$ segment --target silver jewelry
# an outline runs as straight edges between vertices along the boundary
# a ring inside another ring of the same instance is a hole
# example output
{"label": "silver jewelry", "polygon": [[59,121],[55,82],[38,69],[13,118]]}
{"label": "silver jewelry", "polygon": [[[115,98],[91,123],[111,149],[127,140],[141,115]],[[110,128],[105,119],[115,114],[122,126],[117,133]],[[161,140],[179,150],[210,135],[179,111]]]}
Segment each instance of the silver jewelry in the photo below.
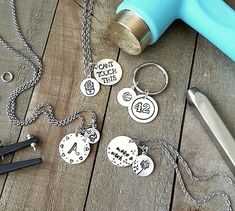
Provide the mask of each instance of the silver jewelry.
{"label": "silver jewelry", "polygon": [[88,156],[90,152],[90,147],[88,138],[85,137],[80,134],[73,133],[65,136],[60,143],[59,148],[60,155],[62,159],[63,159],[70,164],[78,164],[84,161]]}
{"label": "silver jewelry", "polygon": [[131,88],[124,88],[119,91],[117,96],[117,100],[119,104],[125,107],[128,107],[133,99],[136,97],[136,92],[134,91],[134,87],[129,87]]}
{"label": "silver jewelry", "polygon": [[[144,63],[136,68],[134,72],[133,82],[133,86],[130,88],[125,88],[119,91],[118,96],[117,94],[117,99],[120,105],[128,107],[128,112],[131,118],[136,121],[142,123],[148,123],[154,120],[156,117],[158,113],[158,106],[157,102],[149,95],[157,95],[163,92],[166,88],[169,82],[168,75],[165,69],[159,65],[155,63]],[[151,92],[148,90],[143,90],[138,86],[139,82],[137,82],[136,78],[140,70],[148,66],[153,66],[155,67],[163,73],[165,77],[165,83],[163,87],[159,90],[155,92]],[[136,95],[134,89],[135,89],[142,94]]]}
{"label": "silver jewelry", "polygon": [[132,142],[130,138],[125,136],[119,136],[115,138],[109,143],[109,144],[107,148],[107,154],[110,161],[115,165],[121,167],[125,167],[130,165],[136,160],[138,153],[138,148],[136,144]]}
{"label": "silver jewelry", "polygon": [[88,138],[90,144],[94,144],[98,142],[100,139],[100,134],[98,130],[94,127],[93,127],[86,129],[84,132],[84,137]]}
{"label": "silver jewelry", "polygon": [[[93,61],[92,57],[91,44],[90,46],[91,41],[90,37],[92,12],[93,10],[94,0],[84,0],[83,14],[82,23],[82,49],[84,58],[83,62],[85,69],[84,68],[84,73],[86,77],[82,83],[83,85],[80,86],[81,90],[82,93],[86,96],[90,97],[94,96],[99,92],[100,88],[97,86],[100,86],[99,82],[104,85],[113,85],[115,84],[121,79],[122,75],[122,70],[119,64],[115,61],[111,59],[104,59],[100,61],[96,64]],[[86,89],[84,93],[85,86],[84,88],[84,84],[86,84],[87,80],[91,80],[93,71],[97,81],[95,83],[94,80],[96,79],[93,79],[94,86],[95,90],[93,90],[96,94],[92,95],[93,94],[87,94]]]}
{"label": "silver jewelry", "polygon": [[[61,157],[67,162],[74,164],[79,163],[85,160],[89,153],[89,144],[90,140],[81,134],[81,133],[90,128],[96,128],[96,115],[92,109],[86,108],[70,113],[68,116],[61,120],[59,120],[54,116],[53,107],[47,104],[43,104],[37,107],[29,116],[24,119],[18,119],[15,113],[16,108],[16,104],[17,98],[20,94],[34,86],[38,83],[41,78],[43,67],[42,61],[40,59],[33,51],[29,46],[22,34],[17,22],[15,6],[15,0],[11,0],[12,17],[17,36],[18,36],[22,43],[27,53],[31,58],[31,60],[24,55],[20,53],[12,47],[4,40],[0,37],[0,42],[11,54],[15,56],[19,59],[26,65],[30,67],[33,71],[33,77],[29,80],[15,89],[10,95],[8,99],[7,106],[7,114],[9,119],[13,125],[22,126],[26,126],[36,121],[41,114],[45,114],[50,124],[60,127],[65,126],[77,119],[81,120],[79,128],[76,133],[71,134],[67,135],[63,138],[59,148]],[[83,51],[88,54],[85,54],[84,63],[86,68],[90,65],[89,48],[89,40],[85,42],[84,40],[87,35],[86,33],[83,37]],[[91,9],[93,5],[93,0],[84,1],[85,7],[83,11],[84,19],[91,16]],[[88,95],[97,93],[97,85],[93,84],[95,89],[94,93],[92,89],[92,84],[88,82],[84,88],[88,88],[83,91]],[[85,111],[91,114],[91,123],[84,127],[84,119],[82,115]],[[89,27],[89,21],[84,27]],[[78,153],[82,156],[76,157]],[[85,143],[84,140],[88,140]],[[86,50],[84,48],[88,47]]]}
{"label": "silver jewelry", "polygon": [[136,160],[134,161],[132,165],[132,169],[138,176],[142,176],[143,177],[148,176],[153,172],[154,168],[154,163],[150,157],[148,155],[147,157],[148,147],[144,146],[138,146],[142,153],[141,155],[137,156]]}
{"label": "silver jewelry", "polygon": [[[20,53],[11,46],[4,40],[0,36],[0,42],[12,55],[16,56],[19,60],[23,62],[23,64],[29,67],[33,70],[33,74],[32,78],[19,86],[11,93],[8,99],[6,107],[8,117],[12,124],[18,126],[26,126],[36,121],[41,114],[45,114],[48,119],[49,123],[54,125],[60,127],[67,125],[75,120],[79,118],[82,122],[81,113],[86,112],[93,113],[95,119],[95,114],[91,109],[85,108],[78,111],[73,112],[63,119],[59,120],[54,116],[53,107],[47,104],[42,104],[35,109],[29,116],[24,119],[20,119],[15,115],[17,98],[20,94],[34,86],[38,83],[41,78],[43,67],[42,61],[33,51],[28,44],[23,36],[21,31],[18,25],[16,14],[15,4],[15,0],[10,1],[12,13],[12,19],[16,33],[28,55],[31,57],[31,60],[24,55]],[[89,10],[85,9],[83,10],[84,20],[88,15],[89,17],[91,12],[90,8],[93,4],[93,1],[84,1],[86,7],[85,8],[89,7]],[[90,63],[89,51],[89,47],[85,52],[86,52],[84,60],[85,67],[88,67]],[[89,41],[84,43],[84,40],[87,35],[85,34],[83,37],[83,51]],[[83,27],[89,27],[89,22]]]}
{"label": "silver jewelry", "polygon": [[103,59],[97,63],[94,69],[94,75],[97,81],[102,84],[105,85],[113,85],[117,83],[121,80],[122,74],[122,69],[120,65],[115,61],[111,59]]}
{"label": "silver jewelry", "polygon": [[139,72],[139,71],[145,67],[151,66],[155,66],[157,71],[158,70],[159,70],[164,74],[165,78],[165,83],[163,87],[159,90],[155,92],[152,92],[148,91],[148,95],[157,95],[163,92],[167,87],[169,82],[169,78],[167,73],[165,69],[161,66],[158,64],[150,62],[146,63],[145,63],[137,67],[134,72],[133,83],[135,86],[135,87],[140,93],[145,94],[146,92],[146,90],[143,90],[138,86],[139,84],[136,79]]}
{"label": "silver jewelry", "polygon": [[97,80],[96,80],[92,78],[87,78],[83,80],[80,86],[81,91],[83,94],[84,95],[89,97],[97,95],[100,89],[100,85]]}
{"label": "silver jewelry", "polygon": [[1,80],[6,83],[8,83],[12,81],[14,76],[13,75],[11,72],[4,72],[1,77]]}
{"label": "silver jewelry", "polygon": [[[163,92],[166,88],[168,84],[168,75],[165,69],[159,65],[155,63],[146,63],[137,67],[134,72],[133,83],[134,85],[136,90],[141,93],[141,95],[137,95],[131,102],[128,108],[128,111],[131,118],[136,121],[142,123],[148,123],[154,120],[156,117],[158,113],[158,106],[157,102],[149,95],[157,95]],[[150,92],[149,90],[142,90],[138,85],[136,78],[140,70],[148,66],[155,66],[157,70],[159,70],[164,74],[165,78],[165,83],[163,87],[158,91],[154,92]]]}
{"label": "silver jewelry", "polygon": [[148,123],[154,120],[156,117],[158,113],[158,105],[156,101],[146,93],[145,95],[138,95],[135,97],[134,98],[128,108],[128,111],[131,118],[137,122],[144,123]]}
{"label": "silver jewelry", "polygon": [[[223,191],[218,190],[207,194],[205,194],[201,197],[193,197],[186,187],[186,186],[179,168],[179,164],[174,160],[178,159],[179,163],[183,165],[192,180],[199,181],[206,181],[214,177],[218,177],[222,178],[234,188],[235,184],[231,178],[225,173],[218,171],[212,172],[205,176],[196,177],[193,173],[191,169],[188,164],[176,149],[169,144],[164,141],[159,140],[147,139],[142,140],[129,138],[129,143],[135,144],[142,152],[142,154],[136,157],[136,158],[132,164],[132,168],[135,173],[140,176],[145,176],[149,175],[153,171],[154,165],[151,159],[146,154],[149,149],[157,149],[167,158],[174,169],[176,173],[177,179],[180,185],[180,187],[183,193],[188,200],[196,204],[201,204],[205,203],[218,196],[221,196],[225,201],[227,207],[226,210],[228,211],[232,211],[232,204],[228,194]],[[128,149],[122,144],[122,152],[126,152]],[[109,158],[112,163],[112,159]],[[114,138],[110,143],[114,140]],[[125,146],[128,147],[130,146]]]}
{"label": "silver jewelry", "polygon": [[153,172],[154,168],[154,164],[151,158],[144,154],[140,155],[139,155],[133,163],[132,166],[133,171],[139,176],[148,176]]}
{"label": "silver jewelry", "polygon": [[100,139],[100,134],[98,130],[96,128],[96,118],[93,111],[92,113],[90,110],[91,118],[91,123],[84,127],[84,121],[81,121],[81,123],[79,127],[75,133],[72,133],[65,136],[61,141],[59,146],[59,150],[61,158],[65,160],[67,163],[72,164],[78,164],[86,160],[90,152],[90,144],[94,144],[98,142]]}

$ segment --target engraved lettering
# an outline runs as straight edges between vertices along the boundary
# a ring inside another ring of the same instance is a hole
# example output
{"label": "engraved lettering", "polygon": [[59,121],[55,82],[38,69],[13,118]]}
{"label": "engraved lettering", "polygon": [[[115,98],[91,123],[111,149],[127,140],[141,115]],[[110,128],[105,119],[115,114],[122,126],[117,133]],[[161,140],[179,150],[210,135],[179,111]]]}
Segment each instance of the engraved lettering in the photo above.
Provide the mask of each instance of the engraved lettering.
{"label": "engraved lettering", "polygon": [[76,155],[77,155],[81,154],[77,151],[77,143],[74,143],[74,144],[70,150],[69,149],[68,154],[71,154],[74,150]]}

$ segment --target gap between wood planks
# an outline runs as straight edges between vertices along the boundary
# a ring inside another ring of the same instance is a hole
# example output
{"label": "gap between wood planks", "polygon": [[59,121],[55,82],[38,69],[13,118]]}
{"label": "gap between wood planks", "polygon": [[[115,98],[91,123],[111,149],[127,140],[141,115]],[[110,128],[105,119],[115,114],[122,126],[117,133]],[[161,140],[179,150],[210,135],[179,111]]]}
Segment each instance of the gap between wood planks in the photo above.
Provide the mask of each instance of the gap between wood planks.
{"label": "gap between wood planks", "polygon": [[[197,33],[196,35],[194,49],[193,53],[191,66],[190,71],[188,82],[187,91],[190,88],[192,75],[194,65],[195,57],[197,49],[198,40],[199,34]],[[187,100],[185,96],[185,102],[184,109],[182,117],[182,121],[181,126],[179,138],[178,148],[178,152],[180,152],[181,148],[182,137],[184,128],[185,117],[187,106]],[[174,201],[174,197],[176,181],[177,177],[175,172],[174,175],[172,187],[171,201],[170,202],[169,210],[172,210],[173,203]],[[178,165],[179,163],[179,161],[177,157],[176,162]]]}
{"label": "gap between wood planks", "polygon": [[[100,142],[98,142],[95,153],[93,163],[91,172],[88,185],[87,190],[85,201],[83,209],[85,211],[87,203],[87,201],[89,194],[91,184],[94,171],[97,157],[98,152],[99,148]],[[104,116],[101,125],[100,133],[102,134],[103,128],[105,121],[108,107],[111,94],[112,90],[112,86],[110,86],[109,92],[108,94],[108,98],[105,107],[104,112]],[[118,63],[119,59],[119,58],[121,50],[119,47],[116,60]],[[75,0],[72,0],[82,9],[84,8],[80,3]],[[98,22],[102,24],[102,22],[95,16],[93,12],[92,13],[92,17],[94,17]]]}
{"label": "gap between wood planks", "polygon": [[[91,182],[93,176],[93,172],[95,167],[97,154],[98,153],[99,145],[98,143],[98,145],[95,154],[91,173],[87,191],[84,207],[84,211],[86,208],[87,198],[88,198]],[[184,118],[186,110],[186,103],[185,101],[184,111],[182,117],[182,121],[179,139],[178,150],[179,152],[180,150],[181,142],[182,132],[183,134]],[[188,84],[188,88],[190,85],[190,81],[192,73],[194,63],[195,51],[196,53],[198,34],[196,37],[195,45],[193,53],[192,64],[191,66],[189,79]],[[49,32],[47,38],[45,46],[42,54],[42,58],[44,57],[44,53],[47,46],[48,39],[50,35],[51,30],[54,20],[55,15],[57,10],[57,7],[59,3],[59,0],[57,2],[56,8],[54,12],[53,18],[51,23]],[[106,113],[109,103],[110,96],[111,94],[112,88],[111,86],[109,90],[108,99],[105,108],[104,118],[103,118],[101,126],[101,131],[102,133],[104,123],[106,118]],[[174,194],[175,186],[175,182],[176,178],[174,176],[174,178],[172,189],[171,202],[170,209],[172,204]],[[34,89],[33,87],[30,98],[29,103],[27,107],[26,113],[25,117],[27,115],[29,106],[31,102],[32,97]],[[4,182],[3,189],[2,187],[1,196],[4,189],[5,183],[6,181],[8,176],[7,176]],[[120,50],[119,48],[117,57],[117,61],[119,60]],[[18,139],[16,140],[18,140],[21,134],[23,127],[21,127],[21,128]],[[75,1],[78,6],[82,8],[83,8],[79,3]],[[96,20],[100,22],[94,15],[93,16]],[[11,163],[14,157],[14,156],[13,154],[12,158]]]}
{"label": "gap between wood planks", "polygon": [[[47,47],[48,42],[54,22],[55,17],[57,12],[58,4],[59,6],[60,1],[58,0],[55,8],[52,20],[50,26],[48,34],[46,38],[45,46],[44,46],[42,54],[42,60],[44,59],[44,55]],[[99,145],[98,143],[95,153],[95,155],[92,167],[92,171],[89,179],[89,183],[87,191],[86,196],[84,207],[86,206],[87,199],[89,192],[91,182],[96,159],[97,154]],[[102,131],[106,115],[107,107],[108,109],[109,100],[111,93],[112,87],[110,87],[108,94],[108,98],[107,102],[105,106],[105,110],[104,117],[101,124],[101,133]],[[26,109],[26,114],[25,112],[24,118],[27,116],[31,102],[32,102],[32,98],[34,91],[35,87],[33,87],[29,97],[29,102]],[[8,178],[8,174],[7,174],[2,188],[0,197],[2,196],[5,186],[6,182]],[[17,142],[19,142],[19,138],[21,137],[23,128],[21,126],[19,134],[17,138]],[[79,3],[74,0],[75,4],[76,3],[80,9],[84,9],[83,8]],[[117,56],[116,61],[118,61],[120,53],[120,48],[117,53]],[[100,23],[102,22],[93,15],[95,14],[92,14],[92,18],[93,17]],[[14,157],[14,153],[11,158],[11,163],[13,162],[15,155]]]}
{"label": "gap between wood planks", "polygon": [[[98,143],[95,154],[93,164],[91,173],[88,186],[86,197],[83,210],[84,211],[86,210],[87,201],[89,194],[91,184],[92,180],[95,167],[97,155],[99,148],[100,141],[99,143],[98,141]],[[101,131],[100,131],[102,135],[103,128],[105,121],[108,107],[109,103],[109,100],[111,95],[112,89],[112,85],[109,90],[109,93],[105,109],[104,116],[101,127]],[[118,54],[116,60],[118,63],[119,59],[119,58],[121,50],[119,47]]]}

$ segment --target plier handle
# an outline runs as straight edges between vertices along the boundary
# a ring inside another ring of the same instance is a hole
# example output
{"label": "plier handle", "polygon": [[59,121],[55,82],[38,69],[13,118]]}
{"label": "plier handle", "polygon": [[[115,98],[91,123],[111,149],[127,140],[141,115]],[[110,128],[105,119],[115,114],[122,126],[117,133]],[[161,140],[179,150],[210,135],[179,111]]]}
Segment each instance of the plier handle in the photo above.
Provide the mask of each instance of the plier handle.
{"label": "plier handle", "polygon": [[[27,139],[24,141],[13,144],[8,145],[0,147],[0,157],[2,157],[3,159],[4,156],[19,150],[29,146],[33,147],[34,151],[36,149],[35,147],[38,140],[33,136],[29,134],[28,136],[27,134]],[[38,164],[42,163],[42,158],[34,158],[36,159],[32,159],[15,162],[12,163],[0,164],[0,175],[3,174],[18,170],[24,168],[32,166]]]}

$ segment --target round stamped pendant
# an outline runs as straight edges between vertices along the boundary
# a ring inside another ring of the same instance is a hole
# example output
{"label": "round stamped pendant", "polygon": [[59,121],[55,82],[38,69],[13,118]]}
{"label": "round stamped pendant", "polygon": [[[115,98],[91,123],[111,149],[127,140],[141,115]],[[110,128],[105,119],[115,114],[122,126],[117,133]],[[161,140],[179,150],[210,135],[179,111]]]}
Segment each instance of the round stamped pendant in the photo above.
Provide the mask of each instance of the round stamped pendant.
{"label": "round stamped pendant", "polygon": [[148,176],[153,172],[154,168],[154,164],[151,158],[146,155],[141,155],[137,157],[137,158],[132,165],[132,168],[135,173],[140,176]]}
{"label": "round stamped pendant", "polygon": [[85,130],[84,136],[89,139],[89,143],[92,144],[93,144],[97,143],[100,139],[100,135],[99,131],[95,128],[89,128]]}
{"label": "round stamped pendant", "polygon": [[136,95],[135,91],[131,88],[125,88],[121,89],[118,93],[117,98],[118,103],[123,106],[128,107],[133,99],[134,97],[135,99]]}
{"label": "round stamped pendant", "polygon": [[102,84],[105,85],[113,85],[119,82],[122,76],[122,69],[120,65],[115,61],[111,59],[103,59],[97,63],[94,69],[94,75],[97,81]]}
{"label": "round stamped pendant", "polygon": [[87,78],[83,80],[80,86],[80,89],[82,93],[86,96],[91,97],[97,95],[100,89],[100,85],[97,80],[96,80],[92,78]]}
{"label": "round stamped pendant", "polygon": [[138,122],[143,123],[148,123],[155,119],[158,113],[158,106],[156,102],[152,97],[144,95],[137,95],[132,101],[128,108],[129,115],[130,115],[132,119]]}
{"label": "round stamped pendant", "polygon": [[136,143],[133,142],[132,143],[130,138],[125,136],[119,136],[113,139],[112,139],[108,146],[107,150],[107,154],[110,161],[115,165],[121,167],[125,167],[130,165],[136,160],[138,153],[138,148],[136,144]]}
{"label": "round stamped pendant", "polygon": [[59,147],[60,156],[67,162],[71,164],[78,164],[83,162],[88,156],[90,152],[90,149],[89,140],[85,137],[80,134],[76,135],[77,134],[73,133],[65,136],[61,141]]}

